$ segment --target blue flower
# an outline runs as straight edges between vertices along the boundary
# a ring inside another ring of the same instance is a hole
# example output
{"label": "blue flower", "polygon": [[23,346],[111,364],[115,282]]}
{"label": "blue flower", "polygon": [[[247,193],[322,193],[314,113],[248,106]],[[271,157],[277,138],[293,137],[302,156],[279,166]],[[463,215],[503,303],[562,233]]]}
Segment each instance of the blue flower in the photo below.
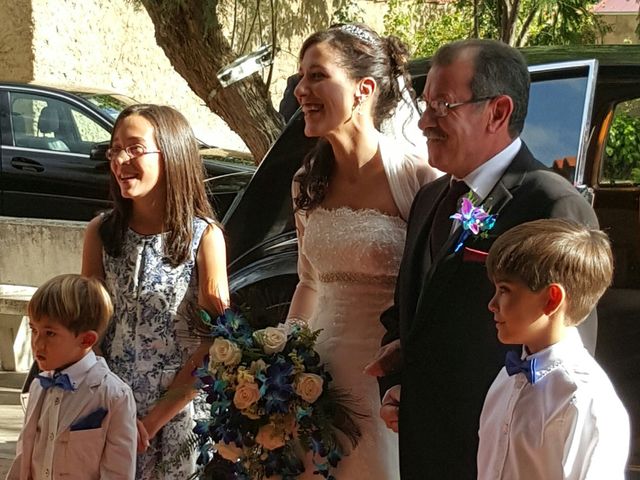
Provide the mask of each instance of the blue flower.
{"label": "blue flower", "polygon": [[193,432],[200,436],[204,435],[208,433],[209,429],[210,422],[207,420],[196,420],[196,425],[193,430]]}
{"label": "blue flower", "polygon": [[278,413],[288,413],[288,403],[294,394],[292,382],[293,378],[293,365],[289,363],[279,355],[273,364],[269,366],[266,371],[266,380],[264,385],[265,389],[264,397],[266,401],[265,409],[267,414]]}

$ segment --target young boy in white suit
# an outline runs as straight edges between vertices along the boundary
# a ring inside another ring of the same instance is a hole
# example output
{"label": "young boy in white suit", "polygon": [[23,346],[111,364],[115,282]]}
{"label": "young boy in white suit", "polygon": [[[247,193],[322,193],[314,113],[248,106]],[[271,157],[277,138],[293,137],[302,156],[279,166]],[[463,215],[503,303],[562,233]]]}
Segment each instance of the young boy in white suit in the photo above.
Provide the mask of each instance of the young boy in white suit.
{"label": "young boy in white suit", "polygon": [[513,351],[507,353],[506,364],[489,388],[480,419],[478,460],[478,479],[559,480],[623,480],[630,435],[629,418],[607,375],[584,347],[576,327],[588,315],[611,282],[613,267],[611,248],[604,232],[561,219],[545,219],[522,224],[501,235],[492,246],[486,264],[488,273],[497,288],[488,308],[493,313],[499,341],[506,344],[523,344],[522,356]]}
{"label": "young boy in white suit", "polygon": [[131,389],[109,370],[104,360],[93,353],[92,348],[106,327],[113,310],[108,293],[98,280],[70,274],[55,277],[44,284],[35,292],[28,306],[32,351],[41,372],[31,383],[25,422],[17,444],[16,457],[7,476],[7,480],[47,480],[51,479],[80,480],[104,479],[115,480],[133,480],[135,473],[137,436],[135,403]]}

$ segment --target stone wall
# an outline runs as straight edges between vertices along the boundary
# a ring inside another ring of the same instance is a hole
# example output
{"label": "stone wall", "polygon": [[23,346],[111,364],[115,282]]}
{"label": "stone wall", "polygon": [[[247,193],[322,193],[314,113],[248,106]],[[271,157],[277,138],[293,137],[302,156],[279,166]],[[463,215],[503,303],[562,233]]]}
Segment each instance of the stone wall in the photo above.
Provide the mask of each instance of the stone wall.
{"label": "stone wall", "polygon": [[[333,2],[329,0],[325,2],[318,0],[292,0],[287,2],[288,12],[280,11],[278,39],[280,43],[278,52],[275,57],[273,79],[270,91],[274,106],[277,110],[281,98],[286,87],[286,78],[298,71],[298,55],[300,47],[306,38],[315,31],[325,29],[330,25],[333,8]],[[387,9],[386,1],[376,0],[356,0],[352,2],[354,10],[364,14],[364,22],[382,34],[384,29],[383,19]]]}
{"label": "stone wall", "polygon": [[37,287],[49,278],[62,273],[80,273],[83,238],[86,222],[80,222],[56,220],[26,219],[0,216],[0,281],[0,285],[12,285]]}
{"label": "stone wall", "polygon": [[[110,90],[127,95],[140,101],[168,104],[182,111],[192,124],[197,136],[208,143],[218,146],[246,150],[243,141],[228,128],[224,121],[212,113],[174,70],[161,48],[156,45],[154,26],[144,8],[135,6],[130,0],[0,0],[0,79],[24,82],[31,81],[62,85],[86,86]],[[283,17],[279,36],[281,45],[275,60],[271,94],[276,110],[286,85],[286,78],[297,71],[297,53],[304,39],[314,31],[328,27],[333,7],[332,0],[293,0],[286,3],[287,13],[278,12]],[[366,16],[365,21],[378,30],[382,31],[382,19],[386,10],[386,3],[378,0],[357,0],[357,4]]]}
{"label": "stone wall", "polygon": [[33,71],[34,57],[32,37],[33,33],[33,22],[31,4],[31,0],[0,0],[0,80],[11,80],[21,82],[33,80]]}
{"label": "stone wall", "polygon": [[161,48],[156,45],[154,27],[145,10],[134,6],[130,0],[115,0],[107,2],[99,0],[32,0],[33,16],[33,47],[35,58],[34,81],[58,84],[70,84],[108,89],[130,96],[142,102],[164,103],[176,107],[190,120],[197,136],[208,143],[229,148],[246,149],[241,139],[231,131],[221,119],[212,113],[192,91],[184,79],[176,73]]}
{"label": "stone wall", "polygon": [[66,273],[80,273],[83,238],[86,222],[12,218],[0,216],[0,286],[0,370],[27,371],[32,362],[31,349],[29,348],[30,334],[28,326],[27,305],[36,287],[55,275]]}
{"label": "stone wall", "polygon": [[607,44],[636,44],[640,42],[634,28],[638,26],[637,13],[632,14],[604,15],[599,16],[600,19],[612,27],[612,31],[605,34],[602,40],[602,43]]}

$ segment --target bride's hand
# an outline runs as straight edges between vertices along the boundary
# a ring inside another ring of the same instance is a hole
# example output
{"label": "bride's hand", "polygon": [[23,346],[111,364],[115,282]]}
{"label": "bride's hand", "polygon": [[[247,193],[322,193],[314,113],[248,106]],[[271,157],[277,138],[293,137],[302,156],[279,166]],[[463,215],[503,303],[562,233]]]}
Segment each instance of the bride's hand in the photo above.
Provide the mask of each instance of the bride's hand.
{"label": "bride's hand", "polygon": [[395,385],[387,390],[383,398],[380,410],[380,416],[383,420],[388,428],[398,433],[398,426],[399,410],[401,390],[401,385]]}
{"label": "bride's hand", "polygon": [[364,371],[366,374],[379,377],[395,373],[401,369],[402,363],[402,354],[400,340],[397,339],[380,348],[371,362],[365,366]]}

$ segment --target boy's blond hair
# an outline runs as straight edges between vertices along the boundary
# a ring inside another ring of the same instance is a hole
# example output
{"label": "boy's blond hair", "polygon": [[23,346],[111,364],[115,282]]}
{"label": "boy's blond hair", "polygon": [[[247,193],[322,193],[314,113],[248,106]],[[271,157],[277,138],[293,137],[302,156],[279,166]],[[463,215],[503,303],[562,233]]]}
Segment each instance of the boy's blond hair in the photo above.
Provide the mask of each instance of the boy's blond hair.
{"label": "boy's blond hair", "polygon": [[542,219],[521,224],[507,231],[497,239],[491,248],[486,263],[489,276],[493,280],[520,280],[531,290],[537,292],[554,283],[562,285],[567,293],[566,324],[576,325],[582,322],[592,310],[612,280],[613,266],[612,252],[607,235],[600,230],[592,229],[571,221],[559,219]]}
{"label": "boy's blond hair", "polygon": [[108,292],[98,279],[85,277],[75,274],[64,274],[52,278],[38,288],[28,304],[28,314],[31,319],[37,321],[44,316],[61,324],[76,335],[83,332],[94,330],[100,335],[103,333],[113,313],[113,306]]}

